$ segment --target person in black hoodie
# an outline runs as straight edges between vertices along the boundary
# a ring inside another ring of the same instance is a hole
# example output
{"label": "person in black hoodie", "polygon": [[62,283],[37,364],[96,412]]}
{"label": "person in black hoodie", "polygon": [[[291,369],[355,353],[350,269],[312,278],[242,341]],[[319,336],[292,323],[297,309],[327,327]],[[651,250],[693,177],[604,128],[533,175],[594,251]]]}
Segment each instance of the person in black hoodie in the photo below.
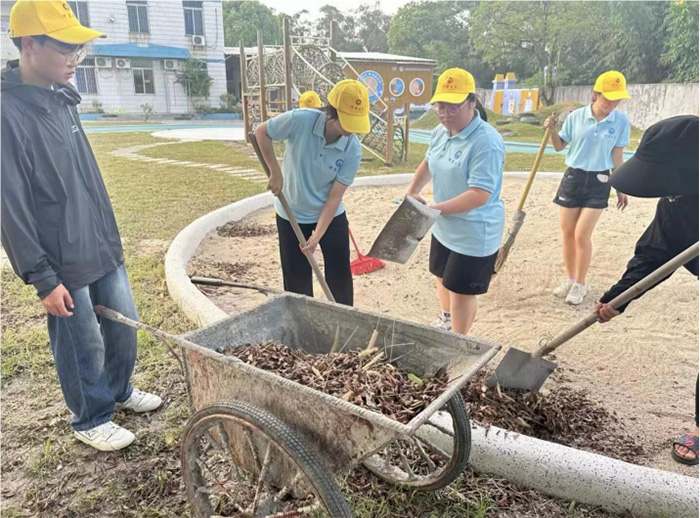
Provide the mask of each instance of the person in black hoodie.
{"label": "person in black hoodie", "polygon": [[72,424],[77,439],[102,451],[119,450],[135,440],[134,434],[112,422],[111,417],[117,405],[136,412],[152,411],[162,404],[161,397],[131,388],[130,379],[136,359],[137,331],[125,325],[98,319],[92,308],[99,303],[136,320],[138,316],[125,267],[122,246],[110,200],[95,158],[81,125],[77,109],[81,97],[69,81],[85,55],[84,44],[104,34],[81,25],[66,2],[20,0],[13,6],[10,17],[10,36],[20,51],[20,59],[9,63],[1,74],[1,232],[2,244],[15,272],[25,283],[33,285],[48,315],[48,328],[52,351],[65,401],[73,415]]}
{"label": "person in black hoodie", "polygon": [[[617,191],[638,197],[660,197],[654,219],[637,242],[633,258],[629,262],[622,278],[602,296],[596,306],[599,322],[604,323],[624,312],[628,303],[615,310],[608,304],[611,300],[698,241],[699,235],[698,204],[699,180],[699,122],[697,116],[677,116],[660,121],[647,129],[634,156],[617,169],[610,178],[610,182]],[[696,390],[695,427],[693,432],[684,435],[672,444],[671,454],[675,461],[690,465],[698,464],[698,385],[696,379]],[[698,277],[698,257],[685,265],[686,270]]]}

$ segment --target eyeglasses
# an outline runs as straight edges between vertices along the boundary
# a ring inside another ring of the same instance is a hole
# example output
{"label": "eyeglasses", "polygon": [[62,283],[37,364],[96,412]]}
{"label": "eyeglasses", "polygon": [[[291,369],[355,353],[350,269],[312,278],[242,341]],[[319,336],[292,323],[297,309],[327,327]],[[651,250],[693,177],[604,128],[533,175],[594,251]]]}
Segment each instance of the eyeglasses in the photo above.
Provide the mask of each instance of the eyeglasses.
{"label": "eyeglasses", "polygon": [[87,51],[83,45],[77,46],[77,48],[68,49],[53,43],[49,40],[44,43],[45,46],[47,46],[56,52],[64,56],[67,64],[73,62],[77,64],[81,63],[85,58],[87,54]]}
{"label": "eyeglasses", "polygon": [[449,103],[437,102],[434,105],[434,109],[438,116],[450,115],[451,116],[456,116],[464,105],[468,102],[466,100],[461,103],[457,105]]}

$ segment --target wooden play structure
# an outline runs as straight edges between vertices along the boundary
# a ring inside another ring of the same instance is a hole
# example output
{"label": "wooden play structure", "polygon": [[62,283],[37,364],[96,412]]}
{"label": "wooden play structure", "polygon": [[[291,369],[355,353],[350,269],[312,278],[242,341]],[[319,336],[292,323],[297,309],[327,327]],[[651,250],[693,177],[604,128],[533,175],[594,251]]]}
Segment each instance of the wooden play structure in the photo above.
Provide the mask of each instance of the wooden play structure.
{"label": "wooden play structure", "polygon": [[[239,50],[241,93],[245,131],[246,135],[262,122],[277,114],[295,108],[302,91],[314,90],[325,104],[329,91],[338,81],[349,78],[363,82],[368,88],[371,105],[371,128],[369,133],[359,136],[363,147],[387,165],[405,160],[408,152],[408,122],[411,103],[424,104],[430,99],[434,61],[375,53],[341,53],[334,48],[335,23],[331,23],[330,37],[315,38],[295,36],[290,33],[288,19],[283,23],[283,46],[266,46],[263,41],[262,32],[258,30],[257,53],[248,52],[241,43]],[[404,112],[399,116],[395,115],[395,111],[402,108]]]}

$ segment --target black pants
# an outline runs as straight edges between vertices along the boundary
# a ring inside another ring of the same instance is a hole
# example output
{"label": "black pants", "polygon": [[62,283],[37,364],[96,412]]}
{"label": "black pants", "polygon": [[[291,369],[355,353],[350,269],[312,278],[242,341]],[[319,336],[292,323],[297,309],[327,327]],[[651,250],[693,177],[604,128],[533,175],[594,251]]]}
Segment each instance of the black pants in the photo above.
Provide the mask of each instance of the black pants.
{"label": "black pants", "polygon": [[[350,256],[347,214],[343,213],[334,218],[319,243],[324,259],[325,278],[334,297],[338,303],[353,306],[353,282],[350,266]],[[278,231],[280,253],[285,291],[306,295],[313,296],[313,284],[312,269],[301,249],[297,238],[289,222],[278,215],[276,219]],[[306,239],[310,237],[316,227],[316,223],[299,225]]]}

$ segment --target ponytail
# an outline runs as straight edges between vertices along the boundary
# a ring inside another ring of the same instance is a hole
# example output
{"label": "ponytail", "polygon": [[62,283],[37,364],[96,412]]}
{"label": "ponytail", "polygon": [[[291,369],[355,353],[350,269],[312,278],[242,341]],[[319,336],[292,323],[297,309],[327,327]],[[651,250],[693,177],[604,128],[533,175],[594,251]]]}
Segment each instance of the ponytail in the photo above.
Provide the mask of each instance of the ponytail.
{"label": "ponytail", "polygon": [[487,122],[487,113],[480,100],[475,94],[469,94],[467,98],[467,102],[475,102],[475,107],[479,114],[481,119],[485,122]]}

